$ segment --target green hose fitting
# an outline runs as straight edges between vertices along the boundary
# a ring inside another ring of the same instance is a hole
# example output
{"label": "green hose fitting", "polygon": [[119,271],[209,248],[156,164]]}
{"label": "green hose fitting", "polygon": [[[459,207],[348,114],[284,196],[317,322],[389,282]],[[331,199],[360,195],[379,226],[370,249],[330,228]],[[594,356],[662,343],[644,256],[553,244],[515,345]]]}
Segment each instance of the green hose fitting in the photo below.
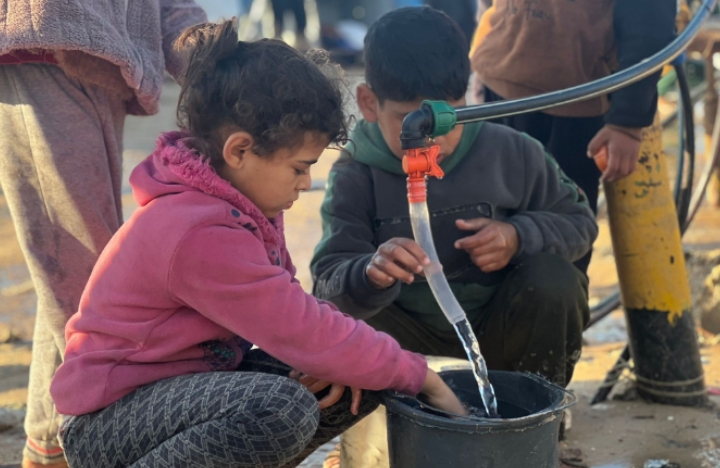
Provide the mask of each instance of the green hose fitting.
{"label": "green hose fitting", "polygon": [[433,130],[428,136],[432,138],[445,135],[455,128],[457,121],[457,115],[454,107],[444,101],[433,101],[428,100],[423,101],[422,106],[426,106],[431,112],[433,116]]}

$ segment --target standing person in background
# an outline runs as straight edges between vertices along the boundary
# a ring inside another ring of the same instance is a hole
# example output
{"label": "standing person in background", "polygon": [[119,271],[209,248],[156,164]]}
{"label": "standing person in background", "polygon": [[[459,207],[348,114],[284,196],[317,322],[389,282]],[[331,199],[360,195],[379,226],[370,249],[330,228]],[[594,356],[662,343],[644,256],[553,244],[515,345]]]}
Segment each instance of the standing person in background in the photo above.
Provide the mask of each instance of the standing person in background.
{"label": "standing person in background", "polygon": [[123,126],[126,114],[149,115],[156,113],[165,70],[178,77],[183,72],[183,59],[173,50],[173,42],[185,28],[205,20],[205,13],[191,0],[143,0],[128,2],[105,0],[70,0],[61,3],[44,0],[0,0],[2,35],[0,39],[0,146],[0,184],[7,199],[14,224],[38,297],[25,427],[28,437],[23,456],[22,468],[45,466],[67,467],[57,436],[59,417],[49,393],[50,381],[61,362],[65,346],[65,323],[77,310],[81,294],[101,250],[122,223],[121,191]]}
{"label": "standing person in background", "polygon": [[469,45],[477,25],[476,20],[477,11],[475,3],[475,0],[425,0],[424,4],[445,13],[457,22],[467,39]]}
{"label": "standing person in background", "polygon": [[[479,0],[478,5],[481,14],[471,53],[473,70],[482,86],[474,85],[485,102],[522,98],[579,85],[608,76],[614,71],[625,69],[658,52],[675,37],[676,0],[602,0],[594,2],[578,2],[563,0],[497,0],[487,9],[487,0]],[[591,207],[596,213],[599,188],[598,181],[615,182],[634,172],[641,140],[642,128],[651,125],[657,109],[657,72],[646,79],[605,96],[533,113],[501,118],[498,122],[527,133],[541,142],[556,159],[564,172],[586,192]],[[603,146],[608,148],[608,168],[601,175],[592,158]],[[592,252],[575,263],[581,270],[587,271]]]}
{"label": "standing person in background", "polygon": [[307,25],[307,17],[304,2],[304,0],[271,0],[275,24],[275,37],[280,39],[284,28],[284,18],[285,12],[290,11],[294,16],[296,24],[296,33],[295,48],[299,50],[308,50],[310,47],[305,34]]}

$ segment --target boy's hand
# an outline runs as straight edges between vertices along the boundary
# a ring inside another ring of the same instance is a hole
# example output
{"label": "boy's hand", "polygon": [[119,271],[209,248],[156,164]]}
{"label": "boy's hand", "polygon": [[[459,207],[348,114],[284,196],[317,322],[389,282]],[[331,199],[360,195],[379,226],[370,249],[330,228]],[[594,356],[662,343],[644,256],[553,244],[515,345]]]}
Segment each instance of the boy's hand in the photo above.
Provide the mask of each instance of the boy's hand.
{"label": "boy's hand", "polygon": [[519,250],[519,241],[516,228],[511,224],[483,217],[467,220],[457,219],[456,224],[459,229],[478,232],[470,236],[456,241],[455,247],[466,251],[470,256],[474,264],[484,272],[489,273],[504,268]]}
{"label": "boy's hand", "polygon": [[603,146],[607,147],[608,154],[607,169],[605,170],[601,179],[604,182],[615,182],[633,173],[636,167],[642,136],[642,128],[621,127],[616,125],[606,124],[596,135],[589,144],[588,149],[588,157],[594,157],[600,151]]}
{"label": "boy's hand", "polygon": [[[324,409],[333,405],[341,398],[346,388],[346,385],[337,384],[326,381],[320,380],[304,374],[294,369],[289,375],[290,378],[297,381],[308,388],[314,394],[319,392],[332,385],[328,395],[318,402],[319,408]],[[352,398],[351,407],[351,413],[356,416],[359,411],[359,407],[362,396],[362,390],[359,388],[351,387]]]}
{"label": "boy's hand", "polygon": [[430,259],[420,246],[413,240],[405,238],[393,238],[381,245],[366,268],[366,274],[373,285],[380,289],[385,289],[391,286],[398,280],[409,284],[413,283],[415,273],[420,274],[423,270],[423,265],[430,265]]}

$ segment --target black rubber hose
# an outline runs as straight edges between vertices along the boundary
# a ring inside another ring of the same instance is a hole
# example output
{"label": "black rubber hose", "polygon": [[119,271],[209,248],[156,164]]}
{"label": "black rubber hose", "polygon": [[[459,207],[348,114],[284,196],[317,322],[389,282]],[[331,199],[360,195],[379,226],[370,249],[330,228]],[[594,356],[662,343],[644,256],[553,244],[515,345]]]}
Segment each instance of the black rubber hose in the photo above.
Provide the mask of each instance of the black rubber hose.
{"label": "black rubber hose", "polygon": [[563,90],[512,101],[503,101],[456,109],[457,120],[458,124],[482,120],[494,119],[524,113],[534,112],[569,103],[582,101],[610,93],[645,78],[658,70],[682,53],[699,31],[703,23],[712,11],[716,0],[704,0],[688,25],[680,35],[662,50],[645,60],[631,67],[602,79]]}
{"label": "black rubber hose", "polygon": [[[455,109],[456,123],[461,124],[483,120],[493,119],[542,110],[570,103],[587,100],[613,92],[645,78],[661,68],[682,53],[699,31],[703,23],[713,10],[716,0],[704,0],[690,22],[680,35],[661,51],[633,66],[604,78],[592,82],[558,91],[516,100],[503,101],[459,108]],[[403,122],[401,138],[403,149],[421,147],[417,134],[424,133],[426,137],[434,132],[426,130],[434,127],[433,117],[424,107],[407,115]],[[403,134],[407,135],[407,141],[402,139]]]}
{"label": "black rubber hose", "polygon": [[[691,99],[693,104],[695,104],[701,100],[706,92],[708,88],[708,83],[704,81],[692,88],[690,92]],[[661,123],[664,129],[668,126],[673,123],[678,116],[680,111],[679,107],[676,111],[669,114],[663,119]],[[716,86],[720,81],[717,77],[712,85],[712,86]]]}
{"label": "black rubber hose", "polygon": [[593,307],[591,309],[590,318],[586,330],[594,325],[615,310],[621,305],[620,291],[616,291],[605,298]]}
{"label": "black rubber hose", "polygon": [[[676,213],[678,205],[677,202],[680,196],[680,191],[683,187],[685,156],[685,124],[684,111],[685,107],[680,92],[679,94],[679,100],[676,106],[678,126],[678,158],[675,185],[673,191],[673,198],[676,203]],[[675,75],[677,78],[677,73]]]}
{"label": "black rubber hose", "polygon": [[[676,206],[681,232],[683,235],[689,226],[688,214],[691,200],[694,175],[695,157],[695,139],[693,106],[685,66],[682,64],[676,64],[675,67],[682,104],[683,119],[684,127],[684,138],[685,148],[688,160],[685,186],[679,188],[676,200]],[[683,169],[679,167],[679,171]]]}

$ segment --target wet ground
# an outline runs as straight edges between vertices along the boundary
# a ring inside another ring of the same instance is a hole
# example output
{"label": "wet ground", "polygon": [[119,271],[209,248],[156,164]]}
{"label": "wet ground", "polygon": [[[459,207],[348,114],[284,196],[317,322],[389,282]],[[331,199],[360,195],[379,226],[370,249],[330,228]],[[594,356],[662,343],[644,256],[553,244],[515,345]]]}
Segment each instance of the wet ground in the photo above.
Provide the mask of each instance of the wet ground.
{"label": "wet ground", "polygon": [[[685,468],[720,468],[720,414],[716,408],[692,409],[645,404],[639,401],[612,401],[590,409],[587,403],[621,351],[627,337],[622,312],[616,312],[586,333],[586,345],[571,387],[579,397],[568,436],[567,446],[579,466],[614,468],[645,467],[648,460],[667,460]],[[0,192],[0,344],[0,465],[19,461],[23,439],[21,423],[24,412],[35,299],[35,294],[16,239],[5,200]],[[174,108],[178,94],[178,87],[169,81],[163,94],[160,114],[147,118],[128,118],[125,139],[125,181],[123,201],[126,218],[135,207],[127,183],[127,173],[152,150],[156,136],[162,131],[174,129]],[[298,270],[298,278],[306,289],[310,290],[311,280],[308,267],[314,247],[320,238],[319,207],[323,197],[322,190],[305,193],[286,216],[288,246]],[[598,301],[613,290],[617,281],[606,219],[600,217],[601,232],[590,269],[592,302]],[[706,251],[720,247],[720,212],[704,207],[684,239],[686,247],[695,251]],[[720,387],[720,344],[708,335],[702,350],[708,386]],[[323,182],[337,153],[329,150],[313,170],[315,181]],[[331,444],[302,465],[306,467],[319,467]],[[668,468],[676,465],[656,464]]]}

